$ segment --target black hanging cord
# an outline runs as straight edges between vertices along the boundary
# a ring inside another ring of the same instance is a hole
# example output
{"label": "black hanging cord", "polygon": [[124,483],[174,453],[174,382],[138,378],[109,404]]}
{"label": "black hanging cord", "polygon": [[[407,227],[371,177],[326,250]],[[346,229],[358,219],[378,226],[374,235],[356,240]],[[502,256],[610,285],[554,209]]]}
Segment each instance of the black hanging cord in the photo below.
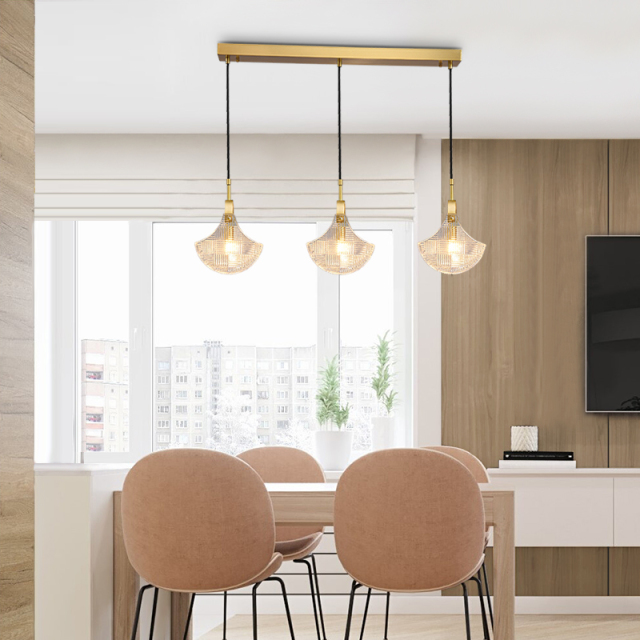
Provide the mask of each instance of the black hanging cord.
{"label": "black hanging cord", "polygon": [[452,130],[452,64],[449,68],[449,134],[450,168],[450,179],[453,180],[453,153]]}
{"label": "black hanging cord", "polygon": [[229,66],[230,68],[229,58],[227,58],[226,63],[226,127],[227,149],[227,179],[230,180],[230,126],[229,103]]}
{"label": "black hanging cord", "polygon": [[341,61],[339,61],[338,68],[338,150],[339,180],[343,179],[342,178],[342,167],[341,144],[341,67],[342,69]]}

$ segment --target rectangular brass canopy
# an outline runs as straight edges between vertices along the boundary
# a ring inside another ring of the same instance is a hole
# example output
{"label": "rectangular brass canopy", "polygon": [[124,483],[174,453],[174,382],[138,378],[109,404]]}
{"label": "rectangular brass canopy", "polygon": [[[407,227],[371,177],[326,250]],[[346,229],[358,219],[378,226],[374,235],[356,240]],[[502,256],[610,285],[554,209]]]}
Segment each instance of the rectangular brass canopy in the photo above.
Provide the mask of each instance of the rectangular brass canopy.
{"label": "rectangular brass canopy", "polygon": [[342,60],[342,65],[414,66],[447,66],[450,60],[454,67],[459,65],[461,60],[461,49],[393,48],[352,47],[330,46],[315,46],[218,43],[218,60],[225,61],[228,55],[232,61],[247,62],[314,64],[337,64],[338,60]]}

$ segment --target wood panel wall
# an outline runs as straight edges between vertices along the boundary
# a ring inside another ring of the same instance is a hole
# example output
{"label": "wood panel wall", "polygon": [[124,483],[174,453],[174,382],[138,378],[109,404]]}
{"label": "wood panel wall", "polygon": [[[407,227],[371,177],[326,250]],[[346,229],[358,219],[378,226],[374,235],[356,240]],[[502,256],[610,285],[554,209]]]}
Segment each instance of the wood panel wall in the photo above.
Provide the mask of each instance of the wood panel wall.
{"label": "wood panel wall", "polygon": [[[541,449],[574,451],[580,467],[607,467],[607,416],[584,413],[584,342],[585,234],[607,234],[608,143],[604,141],[502,140],[460,140],[454,142],[455,173],[459,176],[455,190],[461,224],[472,236],[488,244],[483,260],[472,270],[462,275],[442,277],[442,371],[443,443],[472,450],[488,467],[496,467],[504,450],[510,449],[510,425],[538,424]],[[442,144],[443,200],[447,199],[448,148]]]}
{"label": "wood panel wall", "polygon": [[0,639],[25,640],[34,638],[34,612],[33,555],[34,533],[33,460],[33,283],[32,238],[34,177],[34,0],[0,2]]}
{"label": "wood panel wall", "polygon": [[[640,141],[611,140],[609,144],[609,233],[613,235],[622,235],[629,234],[640,235]],[[610,467],[640,467],[640,415],[609,414],[609,425]]]}

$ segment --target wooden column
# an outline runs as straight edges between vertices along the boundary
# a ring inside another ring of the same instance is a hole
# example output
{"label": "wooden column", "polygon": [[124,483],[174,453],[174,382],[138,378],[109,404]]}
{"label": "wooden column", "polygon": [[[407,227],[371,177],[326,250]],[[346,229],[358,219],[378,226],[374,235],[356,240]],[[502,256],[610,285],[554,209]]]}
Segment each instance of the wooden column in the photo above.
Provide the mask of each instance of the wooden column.
{"label": "wooden column", "polygon": [[33,416],[34,404],[33,381],[33,276],[32,239],[34,190],[34,0],[0,1],[0,639],[25,640],[34,638],[34,505],[33,482]]}

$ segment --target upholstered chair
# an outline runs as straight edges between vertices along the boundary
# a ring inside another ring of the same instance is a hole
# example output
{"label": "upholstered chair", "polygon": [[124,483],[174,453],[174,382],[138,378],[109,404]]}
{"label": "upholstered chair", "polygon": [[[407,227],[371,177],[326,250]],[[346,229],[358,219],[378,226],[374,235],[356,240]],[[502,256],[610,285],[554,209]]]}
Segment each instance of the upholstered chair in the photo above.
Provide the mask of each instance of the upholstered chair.
{"label": "upholstered chair", "polygon": [[[433,446],[424,448],[434,451],[437,451],[448,455],[454,458],[460,462],[468,469],[479,484],[489,483],[490,479],[486,468],[482,462],[473,454],[463,449],[450,446]],[[494,623],[490,590],[485,562],[482,567],[482,571],[477,577],[484,581],[484,590],[487,600],[489,613],[492,627]],[[486,527],[485,532],[485,550],[489,542],[489,531],[490,527]]]}
{"label": "upholstered chair", "polygon": [[192,594],[185,634],[187,638],[196,593],[224,592],[254,584],[253,613],[254,640],[257,639],[256,586],[267,579],[280,582],[292,639],[293,631],[284,583],[272,574],[282,565],[283,556],[275,550],[275,528],[272,504],[262,479],[249,465],[231,455],[200,449],[175,449],[157,452],[147,456],[134,465],[126,477],[122,494],[122,522],[124,542],[132,566],[148,584],[140,589],[131,638],[136,638],[143,595],[147,589],[154,588],[150,640],[153,635],[159,589]]}
{"label": "upholstered chair", "polygon": [[[283,446],[266,446],[252,449],[239,454],[238,457],[248,464],[258,473],[265,483],[325,483],[325,477],[321,466],[312,456],[302,450]],[[283,561],[291,561],[305,565],[307,569],[318,640],[326,640],[316,560],[314,554],[322,539],[324,527],[312,526],[276,526],[276,536],[275,551],[283,555]]]}
{"label": "upholstered chair", "polygon": [[[363,626],[363,631],[372,589],[390,592],[424,592],[440,590],[459,585],[463,588],[467,638],[471,639],[467,581],[474,580],[481,587],[476,577],[483,563],[485,522],[482,496],[477,482],[465,466],[450,456],[438,452],[415,448],[382,450],[363,456],[348,467],[338,482],[335,500],[334,524],[337,555],[352,581],[345,639],[349,637],[355,592],[360,586],[368,589]],[[490,634],[485,624],[485,638]]]}

